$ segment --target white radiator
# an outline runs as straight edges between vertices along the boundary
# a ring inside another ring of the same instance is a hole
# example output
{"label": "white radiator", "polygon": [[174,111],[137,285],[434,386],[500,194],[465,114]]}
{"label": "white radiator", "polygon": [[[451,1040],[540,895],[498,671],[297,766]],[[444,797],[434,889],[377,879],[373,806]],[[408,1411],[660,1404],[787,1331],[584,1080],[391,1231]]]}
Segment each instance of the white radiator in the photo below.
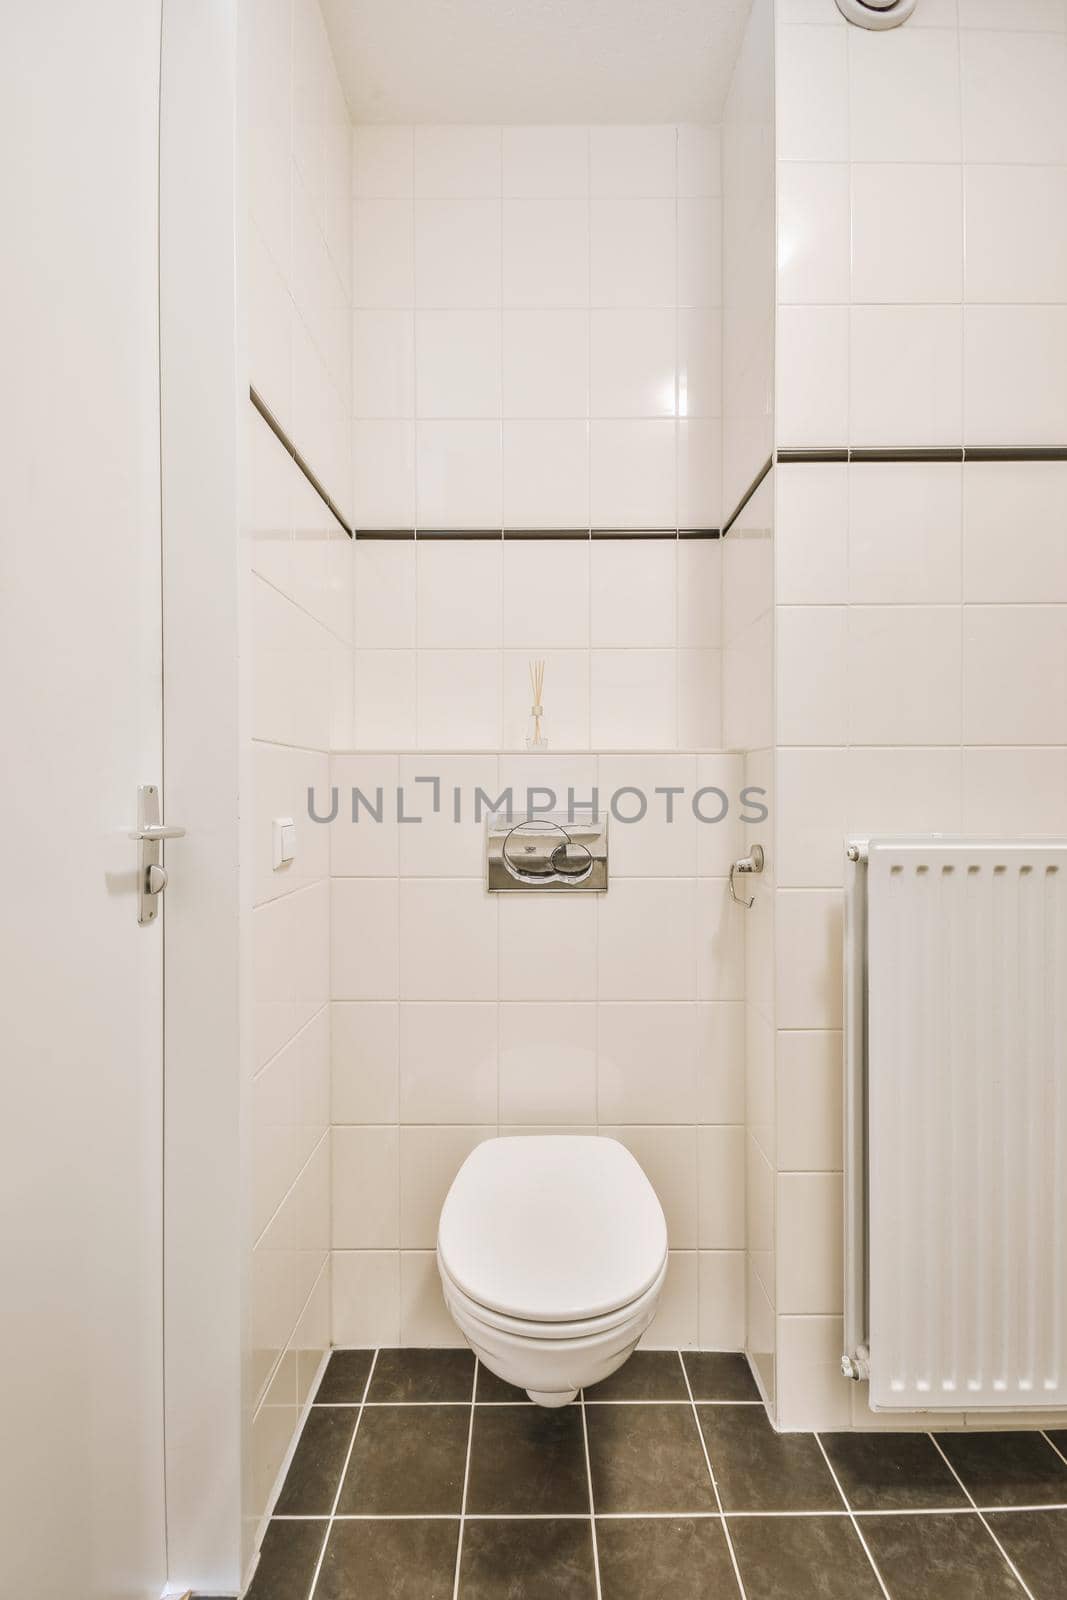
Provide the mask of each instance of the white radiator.
{"label": "white radiator", "polygon": [[869,1379],[872,1409],[1018,1409],[1067,1407],[1067,841],[980,841],[936,838],[853,841],[846,918],[846,1372]]}

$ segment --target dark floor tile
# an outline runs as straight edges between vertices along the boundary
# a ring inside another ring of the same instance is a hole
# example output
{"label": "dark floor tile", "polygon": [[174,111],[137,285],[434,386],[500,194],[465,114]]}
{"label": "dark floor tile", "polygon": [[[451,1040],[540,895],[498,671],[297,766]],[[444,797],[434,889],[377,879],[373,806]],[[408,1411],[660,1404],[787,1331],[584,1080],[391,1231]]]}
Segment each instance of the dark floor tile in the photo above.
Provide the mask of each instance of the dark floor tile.
{"label": "dark floor tile", "polygon": [[1047,1437],[1051,1440],[1056,1449],[1062,1456],[1067,1457],[1067,1431],[1048,1431]]}
{"label": "dark floor tile", "polygon": [[[334,1522],[313,1600],[452,1600],[459,1522],[450,1520]],[[285,1600],[304,1600],[300,1592],[293,1592]]]}
{"label": "dark floor tile", "polygon": [[472,1395],[475,1363],[473,1353],[466,1349],[409,1349],[381,1349],[378,1354],[367,1398],[371,1402],[411,1402],[434,1403],[470,1401]]}
{"label": "dark floor tile", "polygon": [[326,1522],[291,1522],[271,1520],[262,1543],[259,1561],[251,1584],[246,1593],[245,1600],[291,1600],[308,1594],[328,1526]]}
{"label": "dark floor tile", "polygon": [[1025,1600],[1024,1593],[980,1518],[973,1514],[952,1515],[861,1517],[861,1529],[893,1600],[1021,1600]]}
{"label": "dark floor tile", "polygon": [[939,1442],[966,1487],[980,1508],[1056,1504],[1067,1505],[1067,1465],[1039,1432],[969,1432],[942,1435]]}
{"label": "dark floor tile", "polygon": [[1067,1590],[1067,1511],[1034,1511],[1030,1512],[993,1512],[988,1515],[989,1524],[1011,1558],[1035,1600],[1062,1600]]}
{"label": "dark floor tile", "polygon": [[309,1412],[275,1509],[276,1514],[290,1516],[312,1516],[327,1515],[331,1512],[359,1413],[354,1408],[313,1408]]}
{"label": "dark floor tile", "polygon": [[[747,1600],[885,1600],[850,1519],[842,1517],[814,1517],[738,1518],[728,1524]],[[943,1600],[939,1593],[931,1588],[925,1600]]]}
{"label": "dark floor tile", "polygon": [[479,1403],[530,1403],[526,1391],[503,1380],[479,1362],[477,1383],[476,1398]]}
{"label": "dark floor tile", "polygon": [[761,1406],[699,1405],[698,1412],[716,1483],[725,1511],[836,1511],[844,1508],[813,1434],[776,1434]]}
{"label": "dark floor tile", "polygon": [[603,1600],[737,1600],[738,1588],[722,1525],[717,1518],[687,1519],[683,1518],[633,1519],[597,1521],[597,1542]]}
{"label": "dark floor tile", "polygon": [[635,1351],[624,1365],[606,1379],[584,1391],[588,1401],[618,1400],[688,1400],[688,1392],[677,1351]]}
{"label": "dark floor tile", "polygon": [[459,1600],[595,1600],[595,1586],[591,1525],[587,1520],[560,1521],[546,1520],[512,1521],[466,1522],[460,1567]]}
{"label": "dark floor tile", "polygon": [[683,1357],[694,1400],[726,1402],[737,1401],[760,1401],[759,1392],[745,1357],[740,1354],[721,1352],[703,1352],[685,1351]]}
{"label": "dark floor tile", "polygon": [[522,1405],[476,1407],[468,1481],[467,1509],[470,1514],[543,1515],[589,1514],[589,1493],[581,1409],[575,1405],[554,1409]]}
{"label": "dark floor tile", "polygon": [[595,1511],[602,1513],[630,1512],[634,1513],[715,1511],[716,1505],[699,1436],[690,1406],[648,1404],[589,1406],[586,1414]]}
{"label": "dark floor tile", "polygon": [[338,1505],[339,1514],[407,1515],[458,1514],[461,1510],[470,1416],[470,1408],[455,1406],[401,1406],[364,1409]]}
{"label": "dark floor tile", "polygon": [[374,1355],[372,1350],[335,1350],[332,1354],[315,1397],[315,1404],[346,1404],[359,1403],[363,1398],[366,1382]]}
{"label": "dark floor tile", "polygon": [[970,1503],[946,1463],[927,1434],[883,1433],[845,1433],[824,1435],[822,1440],[847,1502],[853,1510],[904,1510],[967,1509]]}

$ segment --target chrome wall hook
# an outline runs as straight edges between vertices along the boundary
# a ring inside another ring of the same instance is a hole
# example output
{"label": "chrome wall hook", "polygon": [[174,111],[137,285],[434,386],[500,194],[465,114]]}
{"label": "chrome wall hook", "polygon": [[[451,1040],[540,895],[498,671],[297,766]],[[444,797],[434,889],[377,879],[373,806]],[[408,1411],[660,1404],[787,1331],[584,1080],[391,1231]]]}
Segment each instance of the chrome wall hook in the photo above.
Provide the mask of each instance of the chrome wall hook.
{"label": "chrome wall hook", "polygon": [[730,894],[735,903],[745,908],[751,908],[756,897],[745,899],[738,897],[735,886],[735,874],[760,874],[764,871],[765,857],[763,846],[754,844],[749,855],[733,863],[730,868],[729,881]]}

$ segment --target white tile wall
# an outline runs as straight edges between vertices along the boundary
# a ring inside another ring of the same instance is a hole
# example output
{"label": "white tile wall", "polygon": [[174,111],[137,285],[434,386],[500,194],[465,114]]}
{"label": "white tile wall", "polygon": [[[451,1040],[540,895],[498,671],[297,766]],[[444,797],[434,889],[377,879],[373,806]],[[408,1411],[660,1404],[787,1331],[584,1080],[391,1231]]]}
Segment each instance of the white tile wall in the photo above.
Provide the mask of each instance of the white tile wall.
{"label": "white tile wall", "polygon": [[[721,212],[718,129],[690,127],[459,127],[357,128],[353,134],[354,470],[356,522],[370,528],[587,527],[716,527],[721,519]],[[679,429],[682,418],[702,423],[697,449]]]}
{"label": "white tile wall", "polygon": [[[246,796],[252,852],[247,920],[251,967],[254,1077],[248,1087],[250,1339],[244,1385],[247,1458],[245,1525],[253,1529],[264,1514],[330,1335],[330,1088],[378,1115],[390,1101],[388,1086],[331,1063],[329,832],[307,816],[307,787],[326,797],[330,748],[352,738],[352,570],[350,541],[252,407],[247,410],[249,499],[242,553],[247,557],[249,636],[242,644],[251,695],[250,793]],[[250,380],[345,513],[351,513],[351,148],[347,111],[319,10],[312,0],[277,0],[249,8],[249,204],[246,285]],[[405,404],[404,330],[391,312],[361,331],[381,352],[375,415],[391,416]],[[276,871],[270,855],[274,817],[295,818],[296,859]]]}
{"label": "white tile wall", "polygon": [[[743,972],[740,913],[728,907],[724,872],[739,837],[734,817],[699,825],[688,808],[697,783],[722,788],[736,813],[741,765],[733,756],[405,757],[368,755],[337,755],[329,781],[339,789],[339,819],[330,829],[333,866],[333,1181],[335,1277],[333,1337],[337,1343],[365,1343],[385,1331],[404,1342],[456,1342],[431,1271],[439,1205],[457,1168],[477,1140],[505,1131],[598,1130],[624,1140],[647,1169],[668,1211],[672,1244],[671,1287],[648,1342],[736,1346],[743,1336],[744,1163]],[[476,785],[495,798],[504,788],[544,782],[585,795],[598,785],[604,806],[625,785],[644,787],[652,805],[641,823],[612,822],[612,886],[604,898],[490,897],[483,886],[481,825],[451,822],[457,785],[468,813]],[[348,821],[353,784],[375,804],[379,786],[386,800],[396,775],[407,788],[407,812],[427,820],[400,827]],[[675,824],[667,826],[665,789],[685,784]],[[440,813],[434,816],[432,791],[414,781],[432,771],[441,777]],[[367,828],[388,836],[382,845],[366,841]]]}
{"label": "white tile wall", "polygon": [[[840,976],[842,843],[849,832],[1062,833],[1067,827],[1067,609],[1067,464],[951,463],[780,465],[776,472],[777,703],[775,889],[777,1266],[766,1304],[749,1294],[750,1329],[761,1313],[776,1321],[777,1420],[785,1428],[884,1426],[835,1374],[840,1350]],[[777,29],[779,246],[778,437],[780,445],[1067,445],[1067,189],[1067,38],[1062,4],[975,0],[919,12],[905,27],[885,35],[845,28],[833,0],[789,0]],[[820,370],[817,381],[797,365],[798,354]]]}
{"label": "white tile wall", "polygon": [[961,6],[959,28],[952,8],[884,34],[840,27],[833,0],[808,0],[784,13],[778,36],[778,166],[779,242],[778,443],[783,446],[850,443],[860,446],[1061,444],[1067,434],[1067,48],[1061,5],[1018,6],[1007,0]]}
{"label": "white tile wall", "polygon": [[[595,540],[356,540],[353,556],[355,570],[354,745],[360,749],[515,750],[524,748],[530,724],[530,658],[545,657],[546,732],[551,749],[652,750],[720,748],[721,541],[604,538]],[[531,479],[544,480],[542,461],[530,462]],[[526,423],[515,426],[548,429],[571,424]]]}

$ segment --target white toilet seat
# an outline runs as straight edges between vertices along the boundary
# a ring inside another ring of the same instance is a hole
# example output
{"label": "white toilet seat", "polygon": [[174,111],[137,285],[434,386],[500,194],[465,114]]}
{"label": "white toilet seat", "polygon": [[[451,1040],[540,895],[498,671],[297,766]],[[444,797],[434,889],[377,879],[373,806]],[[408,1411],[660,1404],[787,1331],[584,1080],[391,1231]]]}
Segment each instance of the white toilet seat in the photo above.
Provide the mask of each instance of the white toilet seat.
{"label": "white toilet seat", "polygon": [[438,1233],[438,1256],[451,1281],[474,1305],[524,1323],[583,1323],[615,1313],[638,1300],[661,1274],[667,1250],[666,1226],[659,1200],[635,1158],[615,1139],[587,1136],[535,1135],[489,1139],[474,1149],[457,1174],[442,1209]]}
{"label": "white toilet seat", "polygon": [[659,1273],[653,1282],[637,1299],[602,1316],[565,1323],[541,1321],[508,1317],[480,1304],[469,1296],[452,1280],[438,1255],[438,1266],[446,1298],[470,1318],[486,1326],[518,1337],[546,1340],[576,1340],[608,1333],[632,1322],[657,1303],[667,1268],[667,1258],[665,1254]]}
{"label": "white toilet seat", "polygon": [[666,1222],[658,1198],[637,1162],[619,1142],[607,1138],[552,1135],[488,1139],[467,1158],[447,1196],[439,1224],[437,1259],[444,1297],[455,1322],[482,1362],[502,1379],[524,1390],[540,1405],[565,1405],[579,1389],[603,1380],[626,1360],[654,1317],[668,1265]]}

